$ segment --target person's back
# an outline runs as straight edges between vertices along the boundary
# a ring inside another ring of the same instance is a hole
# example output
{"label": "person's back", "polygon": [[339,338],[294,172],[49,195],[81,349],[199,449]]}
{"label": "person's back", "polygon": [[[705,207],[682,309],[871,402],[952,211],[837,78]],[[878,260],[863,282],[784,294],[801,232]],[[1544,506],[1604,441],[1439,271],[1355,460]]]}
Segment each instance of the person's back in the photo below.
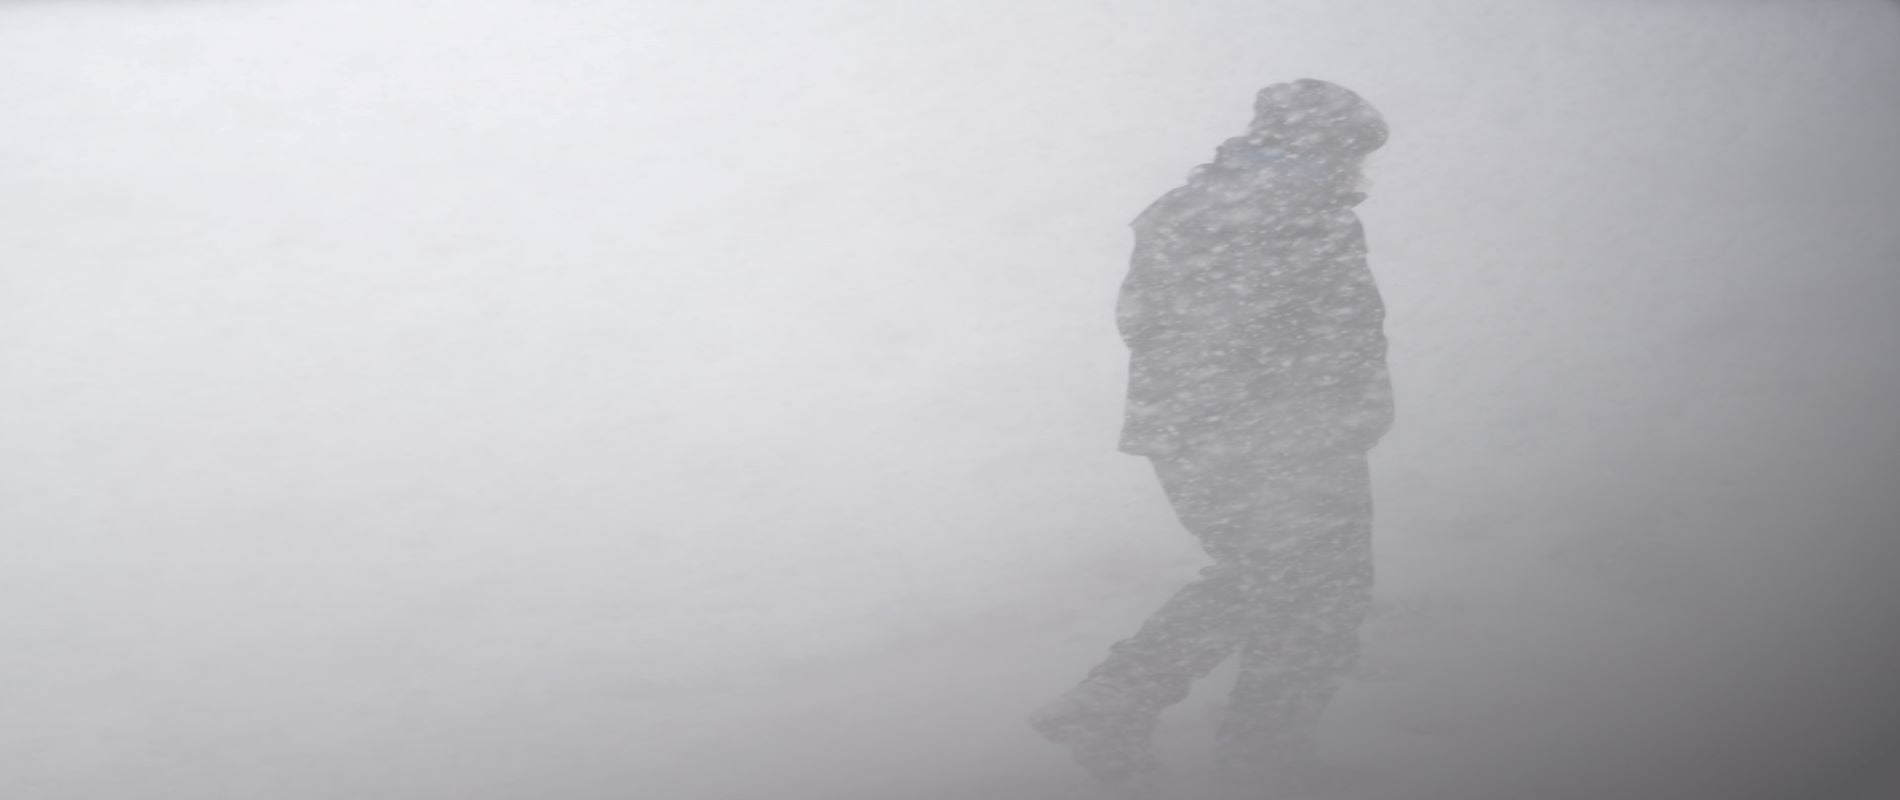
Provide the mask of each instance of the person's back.
{"label": "person's back", "polygon": [[1199,580],[1184,588],[1070,692],[1033,716],[1038,731],[1071,747],[1078,762],[1109,784],[1141,783],[1158,769],[1146,741],[1159,710],[1186,696],[1192,682],[1235,653],[1242,658],[1240,675],[1220,737],[1219,761],[1234,777],[1292,770],[1308,758],[1321,711],[1357,652],[1356,630],[1371,592],[1370,490],[1365,457],[1393,420],[1381,301],[1365,261],[1365,240],[1355,213],[1360,162],[1386,139],[1383,122],[1365,101],[1333,84],[1307,80],[1261,90],[1251,131],[1222,144],[1215,159],[1136,218],[1136,250],[1117,305],[1118,327],[1132,354],[1121,450],[1150,458],[1179,519],[1215,560]]}
{"label": "person's back", "polygon": [[[1132,356],[1128,411],[1121,449],[1134,455],[1159,456],[1202,443],[1244,444],[1262,452],[1307,453],[1343,446],[1370,447],[1390,424],[1391,408],[1382,329],[1384,310],[1365,260],[1365,237],[1353,208],[1364,198],[1357,190],[1360,160],[1385,140],[1383,124],[1363,101],[1328,83],[1306,81],[1264,89],[1253,132],[1222,144],[1215,162],[1196,169],[1187,185],[1168,193],[1135,220],[1136,250],[1117,305],[1117,323]],[[1317,106],[1300,124],[1345,127],[1347,132],[1328,137],[1287,129],[1288,107]],[[1336,417],[1350,425],[1326,425]]]}

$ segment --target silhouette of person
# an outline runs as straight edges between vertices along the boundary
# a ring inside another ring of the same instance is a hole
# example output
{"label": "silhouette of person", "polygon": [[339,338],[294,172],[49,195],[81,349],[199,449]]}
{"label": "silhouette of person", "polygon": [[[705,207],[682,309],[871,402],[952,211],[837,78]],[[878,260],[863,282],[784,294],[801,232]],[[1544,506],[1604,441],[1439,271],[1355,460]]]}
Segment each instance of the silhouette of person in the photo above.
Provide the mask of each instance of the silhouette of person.
{"label": "silhouette of person", "polygon": [[1369,606],[1373,579],[1368,452],[1388,430],[1394,416],[1381,299],[1368,268],[1363,231],[1355,213],[1363,159],[1386,140],[1386,126],[1375,109],[1354,93],[1331,83],[1307,79],[1261,89],[1249,131],[1220,145],[1213,163],[1201,166],[1133,221],[1137,245],[1116,307],[1119,330],[1132,355],[1121,451],[1149,458],[1178,519],[1214,560],[1071,690],[1033,714],[1030,722],[1047,738],[1068,746],[1077,763],[1106,784],[1141,789],[1160,775],[1148,738],[1162,709],[1186,697],[1194,681],[1237,654],[1240,672],[1217,736],[1216,764],[1227,777],[1253,786],[1311,769],[1321,714],[1358,655],[1357,629]]}

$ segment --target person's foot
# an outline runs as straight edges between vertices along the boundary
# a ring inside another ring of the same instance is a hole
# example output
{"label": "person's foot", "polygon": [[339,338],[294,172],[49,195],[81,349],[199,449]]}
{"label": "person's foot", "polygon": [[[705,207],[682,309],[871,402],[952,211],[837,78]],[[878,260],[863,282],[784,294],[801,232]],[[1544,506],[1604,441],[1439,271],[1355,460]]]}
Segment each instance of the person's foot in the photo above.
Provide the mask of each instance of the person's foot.
{"label": "person's foot", "polygon": [[1031,714],[1029,720],[1032,727],[1046,739],[1068,747],[1074,761],[1117,797],[1144,798],[1159,796],[1163,769],[1150,744],[1151,717],[1143,714],[1123,693],[1101,683],[1084,682]]}
{"label": "person's foot", "polygon": [[1117,719],[1129,716],[1132,710],[1123,693],[1100,682],[1085,681],[1034,711],[1029,718],[1030,725],[1047,740],[1066,745]]}

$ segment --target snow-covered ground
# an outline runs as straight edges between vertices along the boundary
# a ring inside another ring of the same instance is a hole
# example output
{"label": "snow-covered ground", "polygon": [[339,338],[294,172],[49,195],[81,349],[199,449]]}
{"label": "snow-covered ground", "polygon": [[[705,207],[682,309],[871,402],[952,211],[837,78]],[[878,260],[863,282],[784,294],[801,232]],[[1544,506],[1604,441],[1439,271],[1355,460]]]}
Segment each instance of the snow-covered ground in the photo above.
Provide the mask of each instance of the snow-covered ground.
{"label": "snow-covered ground", "polygon": [[[1350,85],[1386,112],[1394,132],[1362,209],[1389,315],[1401,420],[1375,455],[1381,583],[1364,669],[1338,700],[1326,743],[1380,798],[1831,798],[1884,766],[1900,657],[1896,396],[1900,241],[1900,16],[1890,3],[1267,2],[531,3],[524,0],[49,2],[0,4],[0,537],[0,798],[181,800],[1082,797],[1087,786],[1021,723],[1201,564],[1141,462],[1113,453],[1123,369],[1111,311],[1133,215],[1245,120],[1254,88],[1307,74]],[[1165,720],[1167,753],[1192,775],[1221,698],[1218,676]]]}

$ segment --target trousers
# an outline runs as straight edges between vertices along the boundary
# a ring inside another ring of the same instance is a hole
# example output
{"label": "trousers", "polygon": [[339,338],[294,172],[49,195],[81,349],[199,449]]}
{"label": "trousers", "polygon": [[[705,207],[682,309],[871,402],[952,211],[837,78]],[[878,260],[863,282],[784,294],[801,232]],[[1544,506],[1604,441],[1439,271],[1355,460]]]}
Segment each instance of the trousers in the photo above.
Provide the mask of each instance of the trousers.
{"label": "trousers", "polygon": [[1164,708],[1186,698],[1194,682],[1231,657],[1239,657],[1238,677],[1217,735],[1216,762],[1226,769],[1270,764],[1310,757],[1324,710],[1359,656],[1358,630],[1370,606],[1374,578],[1370,482],[1366,454],[1357,451],[1309,458],[1266,458],[1204,450],[1150,459],[1178,519],[1214,560],[1195,580],[1176,592],[1128,638],[1113,645],[1107,658],[1090,672],[1089,680],[1108,684],[1129,701],[1143,737]]}

